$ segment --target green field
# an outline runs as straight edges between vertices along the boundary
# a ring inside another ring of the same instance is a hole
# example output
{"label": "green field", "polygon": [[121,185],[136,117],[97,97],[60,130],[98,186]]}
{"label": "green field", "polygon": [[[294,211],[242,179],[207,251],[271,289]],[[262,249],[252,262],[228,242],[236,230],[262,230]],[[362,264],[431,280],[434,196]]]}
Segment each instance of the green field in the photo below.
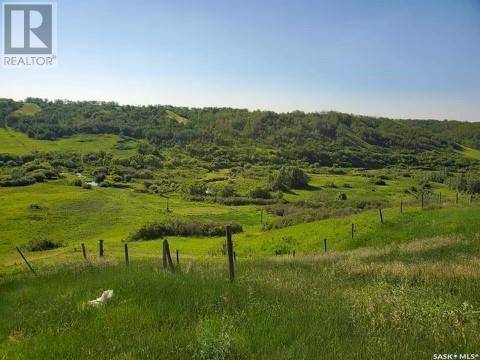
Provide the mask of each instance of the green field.
{"label": "green field", "polygon": [[[200,359],[386,359],[432,358],[434,353],[478,353],[480,319],[480,203],[475,188],[476,168],[435,168],[396,166],[372,169],[313,166],[284,167],[274,163],[218,167],[217,156],[196,158],[180,145],[160,150],[145,141],[110,134],[94,135],[79,134],[53,141],[33,139],[9,128],[0,129],[0,169],[0,359],[132,359],[149,358]],[[232,235],[236,257],[236,280],[229,283],[224,250],[225,236],[181,236],[175,235],[128,242],[130,266],[124,265],[124,242],[130,234],[149,222],[165,223],[178,218],[189,224],[239,224],[244,231]],[[272,189],[274,175],[285,169],[309,176],[303,185]],[[180,263],[173,274],[162,268],[162,239],[167,238],[173,253],[179,252]],[[85,303],[108,289],[114,289],[113,300],[95,309]],[[53,250],[30,248],[32,240],[47,240],[61,246]],[[28,103],[17,110],[19,116],[30,116],[39,110]],[[168,110],[167,115],[180,127],[190,120]],[[249,156],[276,154],[277,150],[259,146]],[[38,275],[32,275],[15,248],[19,247]],[[479,159],[479,151],[465,147],[462,152],[466,158]],[[251,196],[254,189],[266,191],[266,197]],[[103,240],[105,256],[100,257],[98,251],[99,240]],[[87,260],[83,259],[81,244],[86,244]],[[31,154],[33,158],[10,157]]]}
{"label": "green field", "polygon": [[[181,267],[175,275],[161,271],[159,261],[134,263],[127,269],[122,264],[103,266],[101,261],[93,266],[61,267],[40,277],[25,276],[15,279],[5,279],[0,284],[2,295],[0,299],[0,354],[5,358],[71,358],[88,359],[94,357],[124,359],[131,358],[274,359],[323,358],[385,359],[385,354],[395,354],[394,359],[430,358],[436,353],[474,353],[478,351],[480,318],[479,311],[479,238],[454,236],[434,238],[376,250],[364,249],[351,252],[332,252],[326,255],[267,258],[261,260],[237,259],[237,280],[232,284],[228,284],[224,262],[217,260],[203,261],[181,258]],[[114,300],[100,308],[92,308],[84,303],[109,288],[114,289]]]}
{"label": "green field", "polygon": [[87,153],[103,151],[110,152],[116,157],[123,158],[130,156],[134,154],[138,145],[136,141],[130,140],[119,142],[121,139],[119,136],[106,134],[98,135],[77,135],[56,141],[31,139],[25,134],[16,131],[3,128],[0,127],[0,154],[27,155],[34,151],[43,152],[72,152]]}

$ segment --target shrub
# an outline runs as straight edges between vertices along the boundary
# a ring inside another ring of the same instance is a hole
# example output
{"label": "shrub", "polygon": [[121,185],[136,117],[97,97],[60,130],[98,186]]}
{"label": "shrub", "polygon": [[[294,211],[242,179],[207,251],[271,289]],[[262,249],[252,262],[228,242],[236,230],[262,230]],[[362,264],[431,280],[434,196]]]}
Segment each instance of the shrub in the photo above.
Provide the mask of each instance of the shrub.
{"label": "shrub", "polygon": [[73,186],[82,187],[83,183],[81,179],[77,178],[73,180],[72,183]]}
{"label": "shrub", "polygon": [[225,197],[225,198],[229,197],[233,197],[237,194],[236,193],[234,186],[230,184],[225,184],[225,185],[218,187],[217,191],[216,192],[218,196]]}
{"label": "shrub", "polygon": [[252,198],[259,199],[271,199],[271,194],[269,190],[265,188],[257,187],[249,192],[249,196]]}
{"label": "shrub", "polygon": [[339,193],[337,198],[339,198],[337,199],[343,201],[347,200],[347,195],[344,193]]}
{"label": "shrub", "polygon": [[221,236],[225,234],[225,229],[226,225],[230,225],[233,233],[238,233],[243,231],[242,226],[234,223],[202,222],[198,220],[186,219],[168,219],[164,221],[158,221],[146,224],[135,231],[128,236],[127,241],[149,240],[159,238],[166,236]]}
{"label": "shrub", "polygon": [[39,238],[41,239],[34,239],[30,240],[26,246],[28,250],[33,252],[49,250],[61,247],[63,244],[58,242],[54,242],[54,241],[43,238]]}
{"label": "shrub", "polygon": [[375,181],[374,184],[380,186],[386,186],[387,184],[384,180],[380,179],[379,179]]}
{"label": "shrub", "polygon": [[183,192],[187,195],[205,195],[207,190],[207,188],[206,183],[198,181],[200,182],[189,183],[191,184],[186,184],[183,189]]}
{"label": "shrub", "polygon": [[283,191],[298,188],[306,188],[308,185],[309,178],[300,168],[296,167],[283,167],[277,172],[269,175],[268,184],[269,188],[274,191]]}

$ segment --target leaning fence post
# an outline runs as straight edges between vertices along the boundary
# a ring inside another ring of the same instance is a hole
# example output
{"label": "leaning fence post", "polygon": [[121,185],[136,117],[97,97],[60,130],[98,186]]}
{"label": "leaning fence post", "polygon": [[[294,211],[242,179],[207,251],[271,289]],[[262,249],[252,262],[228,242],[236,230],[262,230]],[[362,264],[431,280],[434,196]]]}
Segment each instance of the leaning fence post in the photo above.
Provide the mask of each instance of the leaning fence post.
{"label": "leaning fence post", "polygon": [[82,248],[83,257],[86,261],[87,260],[86,247],[84,243],[81,244]]}
{"label": "leaning fence post", "polygon": [[104,249],[103,244],[104,240],[99,240],[99,256],[102,257],[104,256]]}
{"label": "leaning fence post", "polygon": [[173,272],[175,270],[173,264],[171,257],[168,241],[169,240],[165,239],[163,241],[163,265],[165,269],[169,269]]}
{"label": "leaning fence post", "polygon": [[324,251],[327,252],[327,239],[324,239]]}
{"label": "leaning fence post", "polygon": [[383,223],[383,215],[382,210],[383,209],[379,208],[379,212],[380,218],[381,223]]}
{"label": "leaning fence post", "polygon": [[125,262],[128,267],[129,264],[129,260],[128,245],[126,242],[124,245],[125,258]]}
{"label": "leaning fence post", "polygon": [[23,254],[17,246],[16,249],[19,253],[24,261],[27,265],[31,272],[35,275],[36,275],[36,273],[33,268]]}
{"label": "leaning fence post", "polygon": [[234,269],[234,255],[232,237],[231,227],[227,225],[226,230],[226,236],[228,260],[229,276],[230,281],[233,281],[235,276]]}

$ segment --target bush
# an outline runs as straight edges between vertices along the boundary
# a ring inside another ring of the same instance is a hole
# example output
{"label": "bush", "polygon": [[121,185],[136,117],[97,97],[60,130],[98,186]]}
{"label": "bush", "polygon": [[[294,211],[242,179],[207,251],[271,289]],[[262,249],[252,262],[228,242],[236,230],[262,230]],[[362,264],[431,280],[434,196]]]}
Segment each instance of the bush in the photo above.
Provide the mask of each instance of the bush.
{"label": "bush", "polygon": [[387,184],[384,180],[380,179],[379,179],[375,181],[374,184],[380,186],[386,186]]}
{"label": "bush", "polygon": [[58,248],[63,246],[63,244],[61,243],[52,241],[44,238],[39,238],[41,239],[34,239],[30,240],[26,246],[28,250],[33,252],[49,250]]}
{"label": "bush", "polygon": [[238,233],[243,231],[242,226],[234,223],[202,222],[198,220],[186,219],[166,219],[168,220],[154,222],[146,224],[129,235],[127,241],[149,240],[159,238],[166,236],[221,236],[225,235],[226,229],[226,225],[230,225],[233,233]]}
{"label": "bush", "polygon": [[228,197],[233,197],[237,194],[236,193],[234,186],[230,184],[225,184],[225,185],[218,187],[218,189],[216,191],[217,195],[223,197],[227,198]]}
{"label": "bush", "polygon": [[73,186],[82,187],[83,184],[81,179],[77,178],[73,180],[72,183]]}
{"label": "bush", "polygon": [[309,178],[300,168],[296,167],[282,167],[279,171],[270,175],[268,181],[268,185],[270,190],[277,191],[283,191],[298,188],[306,188],[308,185]]}
{"label": "bush", "polygon": [[249,196],[252,198],[259,199],[271,199],[271,194],[269,190],[265,188],[257,187],[249,192]]}
{"label": "bush", "polygon": [[186,184],[183,189],[183,192],[187,195],[205,195],[207,190],[207,185],[203,182],[193,182],[195,183]]}
{"label": "bush", "polygon": [[343,201],[347,200],[347,195],[344,193],[339,193],[337,198],[339,198],[337,199]]}

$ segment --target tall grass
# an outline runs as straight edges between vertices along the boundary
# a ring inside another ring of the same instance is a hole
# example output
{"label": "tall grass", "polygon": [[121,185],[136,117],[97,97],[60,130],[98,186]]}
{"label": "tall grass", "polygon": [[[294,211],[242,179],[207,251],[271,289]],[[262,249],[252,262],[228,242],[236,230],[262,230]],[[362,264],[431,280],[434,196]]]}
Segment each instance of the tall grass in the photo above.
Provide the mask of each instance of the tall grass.
{"label": "tall grass", "polygon": [[[363,249],[347,252],[301,257],[278,257],[261,260],[237,259],[237,281],[228,283],[225,261],[183,261],[180,274],[164,273],[156,263],[140,262],[127,269],[122,266],[109,266],[62,268],[38,277],[23,276],[3,280],[0,284],[0,358],[69,358],[88,359],[92,357],[126,359],[140,358],[279,359],[339,359],[432,358],[434,353],[478,353],[480,316],[480,249],[478,237],[441,237],[378,249]],[[114,300],[97,309],[84,305],[108,288],[115,291]]]}

